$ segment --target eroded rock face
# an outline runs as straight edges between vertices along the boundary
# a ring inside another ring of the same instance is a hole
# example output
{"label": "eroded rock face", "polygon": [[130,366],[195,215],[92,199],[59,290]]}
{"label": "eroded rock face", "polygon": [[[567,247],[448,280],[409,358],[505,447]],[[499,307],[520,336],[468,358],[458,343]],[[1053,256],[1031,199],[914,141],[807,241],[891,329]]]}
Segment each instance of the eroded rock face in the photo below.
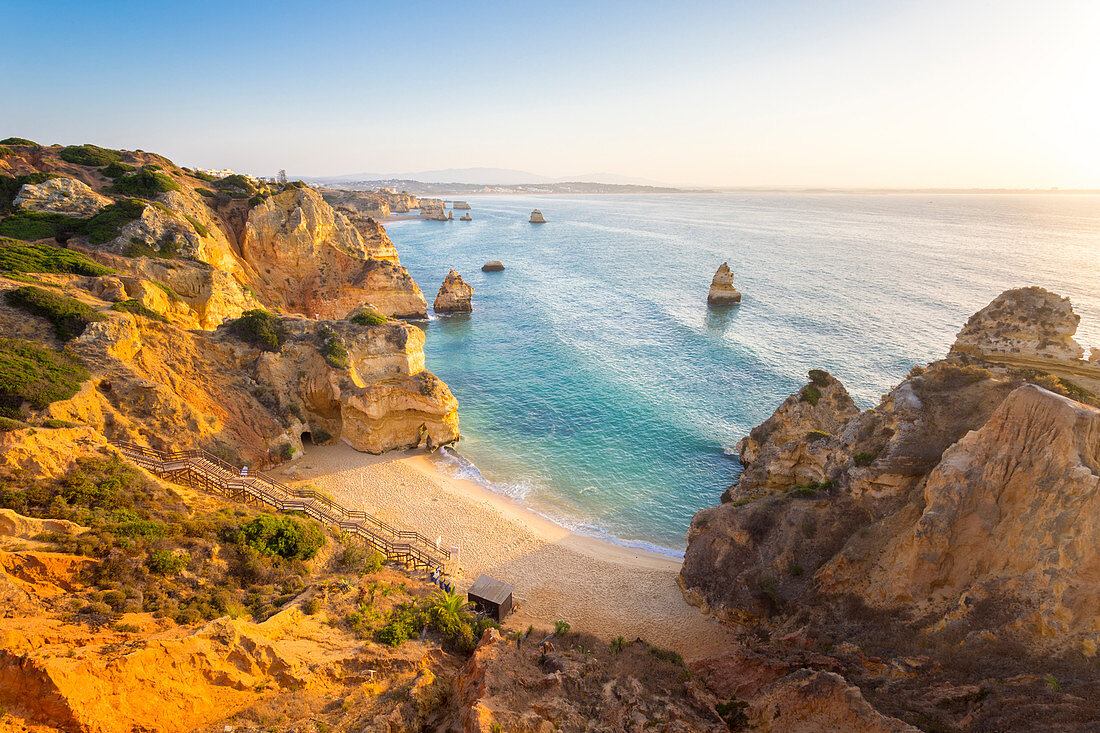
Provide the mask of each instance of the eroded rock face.
{"label": "eroded rock face", "polygon": [[1039,287],[1026,287],[1005,291],[984,308],[973,315],[958,335],[951,352],[996,359],[1002,357],[1076,360],[1083,356],[1084,350],[1073,340],[1080,318],[1073,310],[1069,300]]}
{"label": "eroded rock face", "polygon": [[543,213],[538,209],[534,209],[531,214],[529,221],[531,223],[546,223],[546,218],[545,220]]}
{"label": "eroded rock face", "polygon": [[434,313],[450,313],[463,312],[467,313],[472,311],[472,302],[473,288],[465,282],[455,270],[451,269],[442,284],[433,305]]}
{"label": "eroded rock face", "polygon": [[14,201],[15,206],[23,211],[62,215],[80,218],[89,218],[113,202],[110,199],[97,193],[84,183],[68,177],[55,177],[38,184],[24,184],[20,189]]}
{"label": "eroded rock face", "polygon": [[426,318],[426,303],[420,290],[404,268],[392,262],[370,258],[370,249],[357,230],[346,217],[335,211],[311,188],[289,190],[269,198],[249,211],[241,246],[242,257],[257,271],[255,286],[264,299],[280,303],[288,310],[310,316],[337,318],[368,301],[388,316],[413,318]]}
{"label": "eroded rock face", "polygon": [[448,217],[442,199],[419,199],[420,215],[425,218],[432,220],[442,221],[446,221]]}
{"label": "eroded rock face", "polygon": [[[1032,639],[1096,649],[1100,630],[1094,623],[1100,590],[1092,581],[1100,564],[1093,506],[1100,498],[1100,411],[1024,382],[1047,379],[959,354],[912,373],[873,409],[859,413],[837,381],[817,375],[817,405],[807,405],[803,391],[791,397],[739,446],[746,469],[721,506],[699,512],[692,521],[680,582],[688,601],[733,622],[765,618],[783,606],[848,594],[875,608],[893,609],[905,619],[923,618],[935,630],[965,622],[972,631],[1012,629]],[[1054,323],[1038,325],[1040,332],[1063,332],[1069,321],[1058,297],[1040,294]],[[999,610],[988,617],[970,611],[991,605]],[[1003,343],[1001,331],[993,330],[992,343]]]}
{"label": "eroded rock face", "polygon": [[718,269],[712,280],[711,286],[708,295],[708,305],[727,305],[740,303],[742,294],[733,286],[734,276],[727,263],[723,263]]}
{"label": "eroded rock face", "polygon": [[766,690],[752,703],[747,712],[749,729],[761,733],[818,733],[822,731],[858,731],[862,733],[918,733],[919,729],[879,713],[865,700],[858,688],[846,682],[844,678],[834,673],[804,669],[783,678]]}

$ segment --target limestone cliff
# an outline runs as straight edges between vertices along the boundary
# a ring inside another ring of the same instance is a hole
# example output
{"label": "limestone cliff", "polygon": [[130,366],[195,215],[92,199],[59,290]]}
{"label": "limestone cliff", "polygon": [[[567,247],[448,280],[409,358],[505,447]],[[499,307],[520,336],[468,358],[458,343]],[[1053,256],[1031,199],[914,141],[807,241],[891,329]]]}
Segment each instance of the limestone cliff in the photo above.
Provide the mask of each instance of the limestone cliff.
{"label": "limestone cliff", "polygon": [[473,288],[467,284],[455,270],[451,269],[442,284],[433,305],[434,313],[467,313],[472,311],[472,302]]}
{"label": "limestone cliff", "polygon": [[[1019,674],[1054,651],[1091,657],[1100,643],[1100,582],[1100,538],[1094,517],[1100,508],[1100,400],[1072,379],[1087,380],[1089,366],[1070,345],[1077,321],[1067,301],[1044,291],[1009,291],[970,321],[948,359],[914,370],[873,409],[859,412],[840,383],[821,372],[739,444],[744,471],[718,507],[701,510],[692,520],[680,581],[686,600],[731,623],[777,635],[800,625],[810,648],[821,649],[822,637],[854,641],[896,666],[921,649],[934,657],[936,683],[994,690],[982,676],[989,667],[972,660],[997,659],[1001,675]],[[889,697],[875,696],[874,702],[894,711],[908,705],[907,721],[925,720],[911,711],[933,707],[915,697],[933,672],[923,671]],[[865,661],[834,667],[858,680],[866,693],[881,683],[883,673]],[[1004,358],[1006,354],[1044,354],[1045,363],[1061,365],[1058,375],[1022,368]],[[991,700],[972,720],[1006,730],[1003,705]],[[1037,686],[1000,690],[997,695],[1039,695]],[[957,724],[963,715],[940,710],[933,717]],[[996,644],[1020,644],[1005,658]]]}
{"label": "limestone cliff", "polygon": [[723,263],[718,269],[713,278],[708,294],[708,305],[727,305],[740,303],[742,294],[733,286],[734,276],[727,263]]}
{"label": "limestone cliff", "polygon": [[447,220],[447,212],[445,209],[444,202],[440,199],[420,199],[419,202],[420,213],[421,217],[432,220],[443,221]]}

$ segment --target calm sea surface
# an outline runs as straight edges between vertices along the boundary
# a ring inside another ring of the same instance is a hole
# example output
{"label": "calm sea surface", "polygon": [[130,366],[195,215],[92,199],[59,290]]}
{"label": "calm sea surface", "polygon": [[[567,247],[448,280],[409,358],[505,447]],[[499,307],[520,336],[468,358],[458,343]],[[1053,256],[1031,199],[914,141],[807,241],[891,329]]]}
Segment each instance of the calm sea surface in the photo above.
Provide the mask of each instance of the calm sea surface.
{"label": "calm sea surface", "polygon": [[[942,357],[968,316],[1007,288],[1036,284],[1070,297],[1082,319],[1077,341],[1100,347],[1100,197],[1063,195],[759,195],[471,197],[473,222],[394,221],[386,228],[430,304],[450,266],[475,288],[473,315],[432,318],[425,326],[428,367],[449,385],[459,400],[462,438],[454,456],[440,458],[455,473],[476,479],[573,529],[633,544],[682,551],[692,513],[715,503],[740,470],[731,447],[802,383],[810,368],[826,368],[843,381],[861,407],[871,407],[915,365]],[[729,261],[744,299],[740,306],[708,310],[705,299],[711,278],[722,261]],[[504,261],[505,273],[481,273],[480,266],[490,258]],[[548,224],[526,223],[533,208],[544,211]]]}

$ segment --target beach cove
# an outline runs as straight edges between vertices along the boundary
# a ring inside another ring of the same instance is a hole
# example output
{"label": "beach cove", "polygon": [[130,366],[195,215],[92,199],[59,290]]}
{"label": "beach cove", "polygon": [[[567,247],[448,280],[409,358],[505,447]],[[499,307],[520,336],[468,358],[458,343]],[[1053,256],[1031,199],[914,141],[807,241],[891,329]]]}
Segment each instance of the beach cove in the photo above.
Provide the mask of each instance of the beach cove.
{"label": "beach cove", "polygon": [[512,501],[473,482],[450,476],[422,450],[397,451],[378,456],[358,452],[346,445],[310,446],[303,458],[271,475],[299,486],[309,484],[350,508],[365,510],[390,523],[442,538],[445,545],[460,547],[459,592],[464,592],[481,572],[514,585],[518,608],[505,622],[506,629],[551,629],[558,619],[567,620],[573,628],[611,640],[618,636],[644,639],[657,646],[678,651],[688,659],[716,654],[735,645],[731,631],[684,602],[676,579],[681,565],[678,558],[575,534]]}

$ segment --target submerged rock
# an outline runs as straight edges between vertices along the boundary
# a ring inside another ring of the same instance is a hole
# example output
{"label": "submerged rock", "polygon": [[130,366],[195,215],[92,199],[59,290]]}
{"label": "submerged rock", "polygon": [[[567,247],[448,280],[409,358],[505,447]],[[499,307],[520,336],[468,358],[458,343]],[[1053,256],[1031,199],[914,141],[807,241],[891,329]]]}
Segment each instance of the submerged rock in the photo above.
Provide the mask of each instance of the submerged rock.
{"label": "submerged rock", "polygon": [[505,267],[501,261],[497,260],[493,260],[485,263],[481,268],[483,272],[497,272],[505,270]]}
{"label": "submerged rock", "polygon": [[712,280],[711,286],[708,295],[708,305],[727,305],[741,302],[741,294],[733,285],[734,275],[725,261],[718,269]]}
{"label": "submerged rock", "polygon": [[455,270],[451,269],[442,284],[433,305],[433,310],[438,313],[472,312],[472,302],[473,288],[465,282]]}
{"label": "submerged rock", "polygon": [[531,214],[529,221],[531,223],[546,223],[546,219],[544,217],[542,213],[539,209],[534,209]]}

